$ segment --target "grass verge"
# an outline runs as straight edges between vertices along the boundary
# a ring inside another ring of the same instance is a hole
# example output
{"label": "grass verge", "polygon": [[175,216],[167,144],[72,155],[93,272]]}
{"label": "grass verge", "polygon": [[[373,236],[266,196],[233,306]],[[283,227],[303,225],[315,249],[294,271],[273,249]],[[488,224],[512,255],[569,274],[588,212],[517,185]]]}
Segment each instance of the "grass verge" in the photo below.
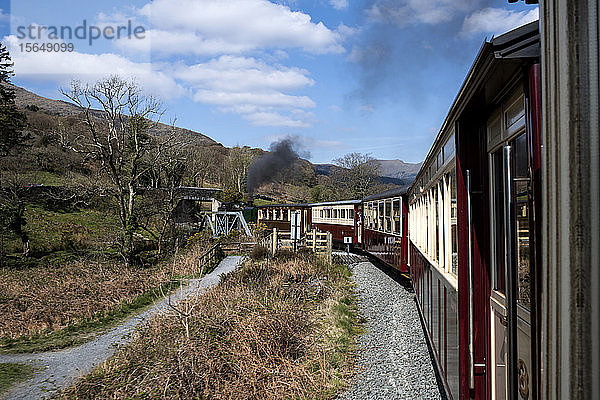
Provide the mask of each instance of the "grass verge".
{"label": "grass verge", "polygon": [[64,328],[53,331],[47,331],[30,336],[23,336],[15,339],[7,338],[0,339],[0,354],[33,353],[60,349],[73,346],[87,342],[108,329],[113,327],[134,314],[142,311],[152,305],[164,294],[169,293],[180,286],[178,280],[162,284],[157,288],[149,290],[129,301],[124,301],[115,308],[108,311],[98,313],[92,317],[71,324]]}
{"label": "grass verge", "polygon": [[85,342],[100,332],[117,324],[135,312],[139,311],[153,303],[162,291],[166,293],[178,286],[178,280],[197,277],[197,259],[206,249],[207,243],[198,243],[177,255],[171,260],[149,268],[123,265],[113,262],[106,263],[81,260],[59,266],[33,268],[24,270],[0,269],[0,353],[36,352],[67,347]]}
{"label": "grass verge", "polygon": [[35,369],[31,366],[25,364],[13,363],[0,363],[0,395],[1,395],[9,390],[11,386],[24,381],[32,377]]}
{"label": "grass verge", "polygon": [[120,349],[114,356],[64,392],[61,396],[71,399],[156,398],[267,399],[332,399],[349,381],[352,375],[356,336],[361,332],[349,273],[344,266],[332,265],[310,256],[300,259],[247,262],[241,269],[224,277],[218,286],[180,306],[184,312],[157,317],[141,330],[130,344]]}

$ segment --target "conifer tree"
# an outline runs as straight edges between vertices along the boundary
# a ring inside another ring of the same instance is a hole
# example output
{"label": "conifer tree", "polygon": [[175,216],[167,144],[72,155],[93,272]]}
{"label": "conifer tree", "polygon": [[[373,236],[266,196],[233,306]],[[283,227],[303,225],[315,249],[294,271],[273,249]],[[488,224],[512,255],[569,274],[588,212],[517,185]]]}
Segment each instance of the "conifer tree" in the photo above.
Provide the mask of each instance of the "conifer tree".
{"label": "conifer tree", "polygon": [[26,122],[26,115],[18,109],[15,103],[16,94],[14,89],[10,84],[10,78],[14,75],[12,62],[8,51],[4,45],[0,42],[0,157],[6,156],[15,148],[24,145],[30,136],[25,132]]}

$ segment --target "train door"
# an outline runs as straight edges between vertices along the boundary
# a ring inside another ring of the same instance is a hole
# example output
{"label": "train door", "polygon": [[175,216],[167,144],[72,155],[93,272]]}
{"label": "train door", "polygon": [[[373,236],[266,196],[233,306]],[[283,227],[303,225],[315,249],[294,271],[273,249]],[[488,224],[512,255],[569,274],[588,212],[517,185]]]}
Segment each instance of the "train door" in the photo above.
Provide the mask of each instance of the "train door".
{"label": "train door", "polygon": [[531,397],[532,357],[532,301],[531,290],[533,255],[533,239],[530,228],[534,225],[531,220],[533,198],[530,162],[530,148],[525,129],[525,110],[523,93],[520,89],[493,115],[488,124],[488,141],[490,172],[491,273],[490,315],[491,331],[490,340],[492,372],[491,376],[492,400],[527,400]]}

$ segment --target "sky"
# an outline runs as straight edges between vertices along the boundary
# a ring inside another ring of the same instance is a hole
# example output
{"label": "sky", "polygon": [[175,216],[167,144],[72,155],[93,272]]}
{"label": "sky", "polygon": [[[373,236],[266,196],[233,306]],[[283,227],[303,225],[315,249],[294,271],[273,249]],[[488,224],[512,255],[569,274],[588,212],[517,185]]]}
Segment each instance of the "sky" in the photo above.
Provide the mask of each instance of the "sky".
{"label": "sky", "polygon": [[[134,81],[148,94],[160,98],[166,110],[163,120],[204,134],[227,146],[244,145],[268,149],[271,142],[293,136],[313,163],[327,163],[350,152],[367,153],[378,159],[401,159],[407,162],[421,162],[426,155],[478,51],[485,40],[537,19],[539,8],[521,2],[510,4],[505,0],[181,0],[107,0],[92,2],[77,0],[0,0],[0,39],[9,49],[15,65],[14,83],[45,97],[63,99],[58,88],[68,88],[73,78],[89,84],[115,74]],[[74,51],[26,52],[27,43],[52,43]],[[58,35],[52,36],[51,27],[57,27]]]}

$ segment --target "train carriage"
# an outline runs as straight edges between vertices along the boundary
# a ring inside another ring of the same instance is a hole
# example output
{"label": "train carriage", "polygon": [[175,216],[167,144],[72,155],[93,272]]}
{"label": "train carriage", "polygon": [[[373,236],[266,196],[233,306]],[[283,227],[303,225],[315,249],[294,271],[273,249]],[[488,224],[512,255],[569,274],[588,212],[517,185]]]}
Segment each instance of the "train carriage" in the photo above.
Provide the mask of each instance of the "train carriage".
{"label": "train carriage", "polygon": [[351,237],[353,246],[357,246],[362,240],[362,216],[360,210],[361,200],[346,200],[343,201],[316,203],[311,204],[311,217],[312,227],[321,231],[330,232],[335,243],[339,244],[343,243],[345,237]]}
{"label": "train carriage", "polygon": [[540,181],[540,48],[538,22],[533,22],[484,43],[421,169],[409,191],[410,268],[420,310],[448,393],[453,399],[522,399],[537,398],[540,372],[538,288],[540,242],[539,237]]}
{"label": "train carriage", "polygon": [[273,204],[258,206],[257,209],[257,222],[266,225],[267,229],[272,230],[275,228],[281,231],[287,232],[291,231],[292,213],[300,213],[300,234],[304,235],[307,231],[311,229],[311,221],[310,204],[298,203],[296,204]]}
{"label": "train carriage", "polygon": [[403,272],[408,272],[408,249],[407,234],[408,230],[407,219],[408,212],[406,200],[406,189],[392,189],[387,191],[366,197],[362,200],[363,232],[362,248],[383,261]]}

